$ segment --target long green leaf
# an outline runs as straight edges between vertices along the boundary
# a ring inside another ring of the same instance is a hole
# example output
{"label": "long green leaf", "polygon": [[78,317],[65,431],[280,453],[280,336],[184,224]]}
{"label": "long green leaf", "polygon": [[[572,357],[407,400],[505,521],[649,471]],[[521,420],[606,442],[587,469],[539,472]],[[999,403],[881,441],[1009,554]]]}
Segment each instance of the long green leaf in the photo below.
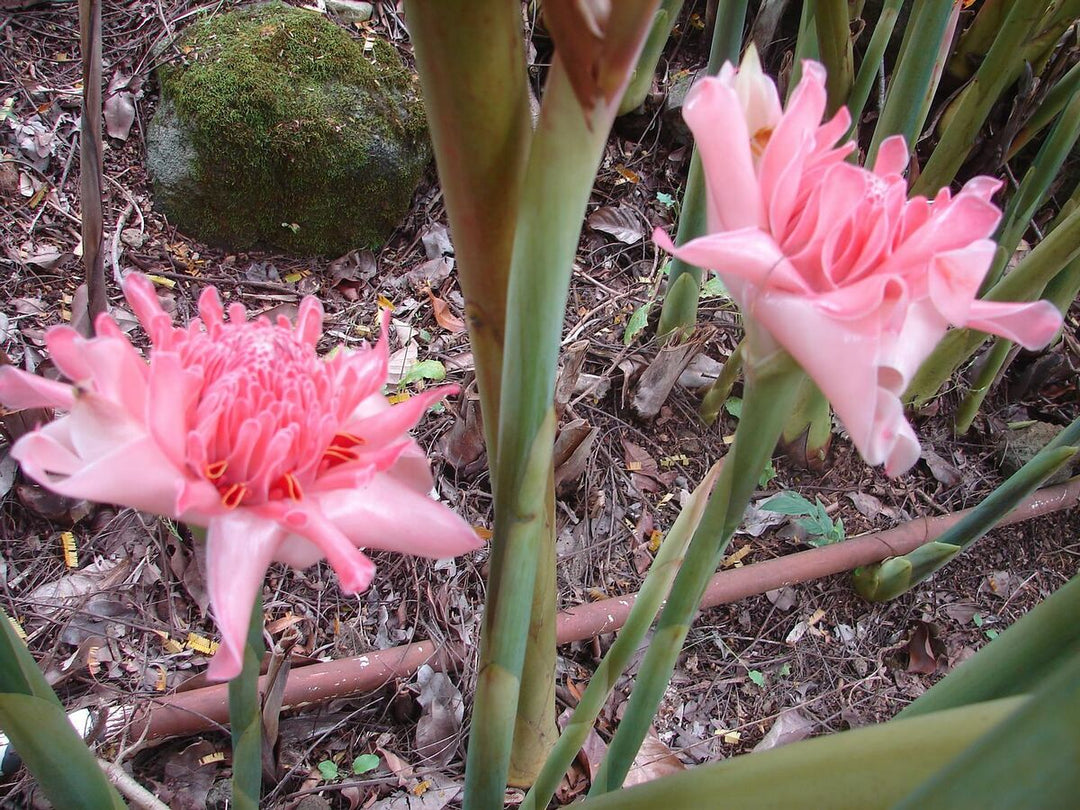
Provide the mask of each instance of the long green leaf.
{"label": "long green leaf", "polygon": [[262,601],[259,595],[254,603],[243,655],[242,672],[228,683],[230,726],[232,749],[232,802],[240,810],[258,810],[262,781],[262,716],[258,686],[260,670],[264,650]]}
{"label": "long green leaf", "polygon": [[[654,810],[658,808],[775,808],[779,810],[873,810],[890,807],[907,794],[920,779],[925,779],[1024,704],[1026,698],[1010,698],[911,719],[834,734],[760,753],[742,756],[699,767],[624,790],[593,797],[580,804],[581,810]],[[970,807],[979,805],[958,804],[951,807]]]}
{"label": "long green leaf", "polygon": [[56,702],[27,694],[2,693],[0,697],[0,724],[24,762],[37,779],[42,790],[53,806],[67,810],[103,810],[124,808],[125,804],[106,778],[96,760],[72,727],[63,708]]}
{"label": "long green leaf", "polygon": [[891,77],[884,105],[874,131],[866,162],[872,166],[881,143],[889,136],[899,134],[904,136],[908,147],[912,149],[925,121],[923,114],[923,102],[930,88],[936,84],[935,68],[940,47],[947,31],[952,9],[952,0],[916,0],[902,41],[900,57]]}
{"label": "long green leaf", "polygon": [[662,0],[656,12],[649,35],[619,106],[617,115],[624,115],[640,107],[644,102],[651,88],[654,75],[666,44],[683,5],[683,0]]}
{"label": "long green leaf", "polygon": [[853,137],[857,131],[862,114],[877,76],[883,69],[882,60],[887,47],[904,0],[886,0],[882,7],[869,43],[864,54],[847,103],[852,119],[851,127],[843,140]]}
{"label": "long green leaf", "polygon": [[719,463],[713,466],[691,496],[665,538],[636,597],[621,631],[593,674],[559,740],[521,806],[521,810],[536,810],[547,807],[559,783],[584,743],[617,680],[640,644],[668,593],[679,569],[687,546],[700,521],[709,496],[716,482],[720,468]]}
{"label": "long green leaf", "polygon": [[[1007,717],[993,733],[986,733],[959,756],[946,764],[896,806],[900,810],[923,810],[927,808],[977,807],[989,810],[1021,807],[1032,808],[1063,808],[1076,806],[1080,790],[1080,648],[1074,648],[1071,655],[1040,686],[1034,695]],[[939,713],[915,719],[935,718]],[[894,727],[908,720],[886,725]]]}
{"label": "long green leaf", "polygon": [[47,682],[24,644],[15,632],[8,616],[0,609],[0,725],[54,806],[75,810],[125,807],[120,797],[108,782],[90,751],[72,726],[61,703]]}
{"label": "long green leaf", "polygon": [[930,544],[925,545],[906,555],[889,559],[884,562],[858,569],[854,573],[855,589],[865,598],[872,601],[886,601],[900,595],[926,579],[990,530],[1021,501],[1077,453],[1076,443],[1080,443],[1080,418],[1078,418],[1029,461],[985,498],[979,505]]}
{"label": "long green leaf", "polygon": [[746,352],[747,386],[736,437],[722,468],[718,481],[692,540],[639,671],[631,697],[605,759],[595,777],[590,796],[619,789],[634,760],[668,684],[692,620],[710,578],[718,566],[729,541],[740,522],[762,472],[774,448],[805,374],[786,353],[779,349],[767,358],[754,358],[754,325],[751,321]]}
{"label": "long green leaf", "polygon": [[818,49],[827,72],[827,94],[828,100],[827,115],[831,115],[847,102],[854,80],[854,65],[848,0],[819,0],[816,5],[815,23],[818,40]]}
{"label": "long green leaf", "polygon": [[984,61],[969,84],[965,88],[928,162],[912,186],[912,193],[932,196],[939,188],[952,182],[967,156],[991,109],[1002,93],[1019,75],[1023,67],[1023,48],[1043,13],[1042,2],[1018,2],[1010,11]]}

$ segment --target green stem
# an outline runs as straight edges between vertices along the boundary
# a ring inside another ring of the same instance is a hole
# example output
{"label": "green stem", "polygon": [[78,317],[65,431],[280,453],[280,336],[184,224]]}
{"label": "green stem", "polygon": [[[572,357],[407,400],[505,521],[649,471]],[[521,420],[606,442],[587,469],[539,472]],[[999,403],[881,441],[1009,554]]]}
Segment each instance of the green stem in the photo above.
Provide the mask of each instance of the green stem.
{"label": "green stem", "polygon": [[935,66],[942,42],[946,34],[952,10],[952,2],[948,0],[916,0],[902,41],[899,60],[890,80],[885,104],[877,121],[865,165],[873,166],[880,145],[887,137],[898,134],[903,135],[910,151],[913,147],[925,121],[921,114],[923,101],[929,89],[935,82]]}
{"label": "green stem", "polygon": [[1017,135],[1009,147],[1008,160],[1012,159],[1032,138],[1057,117],[1074,96],[1080,86],[1080,62],[1078,62],[1048,91],[1039,107]]}
{"label": "green stem", "polygon": [[683,0],[661,0],[660,8],[656,12],[649,35],[618,109],[617,115],[624,115],[640,107],[644,102],[651,88],[656,69],[683,4]]}
{"label": "green stem", "polygon": [[641,667],[624,716],[609,747],[608,754],[595,777],[590,796],[619,789],[643,740],[669,681],[691,622],[711,575],[715,571],[755,489],[761,473],[770,457],[804,375],[788,354],[778,349],[765,358],[754,359],[752,336],[747,361],[747,378],[742,417],[737,428],[735,440],[722,468],[718,482],[691,542],[685,561],[676,578]]}
{"label": "green stem", "polygon": [[712,425],[716,420],[742,370],[743,352],[745,341],[745,337],[736,347],[725,363],[717,379],[710,387],[706,393],[699,409],[699,416],[705,424]]}
{"label": "green stem", "polygon": [[[528,160],[516,226],[508,291],[499,426],[494,535],[466,772],[464,810],[501,809],[509,766],[538,565],[543,552],[546,500],[555,423],[552,402],[560,336],[572,267],[588,198],[619,100],[646,35],[656,2],[628,0],[611,8],[600,64],[602,87],[612,89],[583,109],[558,52],[552,66]],[[622,76],[612,74],[614,63],[625,66]]]}
{"label": "green stem", "polygon": [[257,810],[261,794],[262,776],[262,716],[258,683],[264,650],[262,600],[259,594],[252,607],[251,620],[243,654],[243,666],[241,672],[228,683],[230,727],[232,746],[232,803],[240,810]]}
{"label": "green stem", "polygon": [[878,74],[883,68],[883,58],[904,0],[886,0],[879,15],[848,99],[848,106],[852,119],[851,128],[842,140],[847,140],[855,136],[864,109]]}
{"label": "green stem", "polygon": [[968,432],[987,395],[1009,360],[1015,346],[1010,340],[998,337],[991,348],[978,364],[978,368],[970,389],[965,395],[957,410],[954,427],[955,435],[962,436]]}
{"label": "green stem", "polygon": [[[702,270],[673,257],[669,269],[668,291],[665,297],[657,330],[660,340],[671,340],[690,335],[696,323]],[[715,76],[725,62],[737,63],[745,21],[747,0],[720,0],[706,73]],[[680,245],[705,233],[707,228],[706,190],[703,168],[697,147],[693,148],[675,242]]]}
{"label": "green stem", "polygon": [[831,116],[846,102],[851,92],[854,71],[852,38],[851,38],[848,0],[820,0],[816,5],[816,27],[819,52],[827,73],[827,94],[828,100],[827,115]]}
{"label": "green stem", "polygon": [[663,541],[646,578],[636,597],[621,631],[593,674],[563,733],[522,804],[520,810],[539,810],[547,807],[561,779],[579,752],[617,681],[640,644],[663,602],[682,563],[684,553],[718,477],[720,466],[716,464],[697,488]]}
{"label": "green stem", "polygon": [[791,72],[787,87],[786,98],[790,98],[791,94],[802,78],[802,65],[804,60],[817,60],[819,57],[815,15],[817,4],[812,2],[804,2],[801,9],[799,25]]}
{"label": "green stem", "polygon": [[1022,69],[1024,46],[1042,15],[1041,3],[1025,2],[1016,4],[1010,11],[984,61],[951,110],[947,111],[948,125],[943,127],[942,135],[924,169],[912,186],[912,193],[931,196],[940,188],[952,182],[967,156],[992,107],[1002,93],[1017,77]]}

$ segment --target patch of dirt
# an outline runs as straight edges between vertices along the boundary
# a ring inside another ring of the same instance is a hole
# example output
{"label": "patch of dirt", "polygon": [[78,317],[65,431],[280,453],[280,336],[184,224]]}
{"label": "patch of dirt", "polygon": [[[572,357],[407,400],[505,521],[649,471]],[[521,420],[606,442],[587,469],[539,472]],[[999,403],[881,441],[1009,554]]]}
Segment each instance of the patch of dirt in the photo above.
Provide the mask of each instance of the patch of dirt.
{"label": "patch of dirt", "polygon": [[[840,576],[702,612],[656,723],[658,739],[686,763],[721,758],[753,749],[783,713],[796,711],[812,734],[885,720],[1076,573],[1080,516],[1072,510],[997,531],[912,594],[885,605],[867,605]],[[602,163],[580,246],[563,332],[568,355],[582,341],[576,380],[564,379],[563,422],[592,437],[576,457],[569,451],[558,506],[560,607],[637,590],[652,558],[647,546],[653,530],[667,531],[677,514],[680,490],[690,490],[726,449],[737,420],[726,412],[708,429],[696,417],[702,391],[676,384],[652,419],[642,420],[633,404],[644,372],[660,355],[650,326],[626,346],[623,335],[633,314],[661,293],[661,260],[648,238],[654,226],[671,228],[690,154],[683,129],[658,113],[621,121]],[[468,393],[422,423],[416,438],[433,453],[439,494],[476,526],[491,526],[490,485],[477,446],[467,337],[455,329],[464,304],[440,245],[446,218],[432,168],[404,224],[380,253],[311,260],[260,253],[229,253],[189,240],[153,210],[142,137],[157,94],[150,70],[198,6],[190,0],[104,3],[104,80],[121,72],[138,77],[134,126],[127,140],[105,139],[106,267],[111,279],[136,270],[156,276],[163,302],[181,321],[193,316],[198,293],[209,283],[255,312],[290,313],[304,294],[317,294],[327,310],[326,350],[371,336],[379,295],[395,304],[395,350],[415,339],[419,358],[439,360]],[[203,671],[215,629],[207,614],[201,563],[182,527],[130,511],[57,501],[20,477],[5,476],[0,462],[0,559],[1,605],[25,630],[30,648],[69,706],[134,708],[168,693]],[[44,329],[79,316],[78,120],[81,79],[76,15],[71,4],[16,5],[0,14],[0,257],[6,296],[0,309],[0,342],[13,363],[49,374]],[[991,445],[1006,423],[1036,417],[1063,424],[1077,416],[1076,341],[1071,335],[1053,351],[1057,368],[1041,377],[1032,357],[1013,366],[1014,396],[999,385],[969,436],[958,441],[948,429],[957,398],[949,392],[916,420],[917,433],[937,460],[893,481],[866,467],[841,434],[822,473],[807,473],[778,458],[768,493],[792,490],[821,501],[852,535],[974,505],[1001,481]],[[361,597],[344,597],[325,564],[300,572],[274,567],[263,591],[272,637],[301,662],[357,654],[422,639],[459,641],[475,652],[483,600],[484,551],[446,563],[375,553],[380,573]],[[268,806],[287,806],[320,792],[336,807],[355,807],[422,781],[460,778],[463,746],[440,768],[425,766],[415,748],[421,687],[410,677],[355,699],[337,701],[282,719]],[[102,756],[129,754],[138,779],[178,807],[222,807],[221,785],[228,775],[228,735],[215,731],[149,748],[121,735],[102,743]],[[733,352],[742,330],[730,303],[717,295],[701,303],[702,382]],[[704,61],[705,33],[692,3],[671,44],[661,88]],[[570,703],[610,639],[600,638],[563,647],[559,695]],[[738,535],[731,550],[751,545],[741,565],[800,549],[788,523],[754,540]],[[392,4],[378,4],[370,25],[409,53],[402,22]],[[25,772],[15,772],[0,788],[5,807],[29,804],[34,788]],[[597,729],[606,738],[621,712],[627,681],[616,692]],[[380,769],[353,777],[350,767],[358,755],[380,754]],[[474,670],[471,660],[453,679],[468,701]],[[124,327],[134,326],[111,280],[111,301]],[[331,761],[342,775],[331,778],[318,765]],[[532,74],[539,79],[543,41]]]}

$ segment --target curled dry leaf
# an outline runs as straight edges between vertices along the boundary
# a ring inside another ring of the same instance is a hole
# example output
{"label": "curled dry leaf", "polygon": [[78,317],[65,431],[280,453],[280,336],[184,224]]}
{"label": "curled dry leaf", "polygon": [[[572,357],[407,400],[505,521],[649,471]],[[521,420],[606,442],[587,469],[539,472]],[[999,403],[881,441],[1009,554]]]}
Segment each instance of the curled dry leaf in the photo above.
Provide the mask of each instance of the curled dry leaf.
{"label": "curled dry leaf", "polygon": [[464,332],[466,328],[464,321],[451,312],[448,302],[436,296],[429,287],[426,291],[433,310],[434,315],[437,322],[442,328],[453,334]]}
{"label": "curled dry leaf", "polygon": [[636,244],[642,240],[645,232],[640,216],[633,210],[625,206],[602,206],[588,216],[587,223],[592,229],[609,234],[625,244]]}

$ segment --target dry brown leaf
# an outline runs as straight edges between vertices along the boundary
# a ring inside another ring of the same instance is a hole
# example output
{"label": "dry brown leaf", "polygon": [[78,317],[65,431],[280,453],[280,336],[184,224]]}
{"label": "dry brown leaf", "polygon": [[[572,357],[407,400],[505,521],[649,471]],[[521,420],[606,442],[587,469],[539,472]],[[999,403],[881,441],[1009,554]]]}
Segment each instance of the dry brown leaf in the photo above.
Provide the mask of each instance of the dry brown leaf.
{"label": "dry brown leaf", "polygon": [[814,726],[814,722],[800,713],[795,709],[788,709],[781,713],[760,742],[754,747],[753,751],[757,752],[769,750],[799,741],[809,736]]}
{"label": "dry brown leaf", "polygon": [[651,734],[645,738],[623,783],[623,787],[629,787],[651,781],[684,770],[685,766],[655,734]]}
{"label": "dry brown leaf", "polygon": [[927,622],[917,621],[907,646],[909,657],[907,671],[925,674],[932,674],[936,672],[938,667],[937,652],[934,648],[934,641],[932,628]]}
{"label": "dry brown leaf", "polygon": [[464,710],[464,703],[461,693],[446,674],[433,671],[429,665],[422,665],[416,674],[421,691],[416,701],[424,708],[416,726],[416,751],[430,763],[438,767],[445,766],[453,756],[460,736]]}
{"label": "dry brown leaf", "polygon": [[626,244],[636,244],[644,238],[645,232],[641,218],[636,212],[625,206],[602,206],[588,216],[587,223],[590,228],[610,235]]}
{"label": "dry brown leaf", "polygon": [[447,302],[435,295],[429,288],[427,292],[437,323],[449,332],[455,334],[465,331],[466,327],[464,321],[453,314]]}
{"label": "dry brown leaf", "polygon": [[61,607],[69,601],[80,600],[118,585],[125,577],[129,568],[129,561],[125,559],[115,560],[101,559],[75,572],[62,577],[52,582],[45,583],[37,587],[23,598],[46,612]]}

